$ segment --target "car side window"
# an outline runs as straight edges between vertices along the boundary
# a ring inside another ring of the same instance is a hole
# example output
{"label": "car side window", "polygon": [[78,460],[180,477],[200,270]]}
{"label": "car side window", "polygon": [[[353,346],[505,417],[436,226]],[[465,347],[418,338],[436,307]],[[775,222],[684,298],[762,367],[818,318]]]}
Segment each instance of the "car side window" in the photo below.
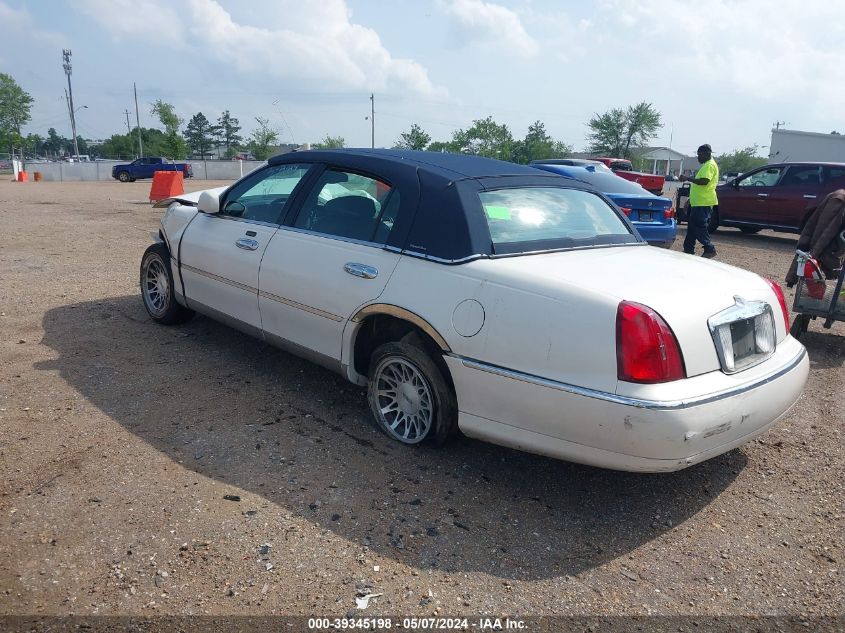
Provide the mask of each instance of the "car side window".
{"label": "car side window", "polygon": [[736,181],[738,187],[746,188],[763,187],[770,187],[775,185],[778,181],[783,171],[783,168],[767,168],[747,175]]}
{"label": "car side window", "polygon": [[331,169],[327,169],[322,174],[306,198],[294,222],[294,227],[328,235],[370,242],[384,243],[391,229],[399,205],[398,194],[386,183],[363,175]]}
{"label": "car side window", "polygon": [[270,167],[255,174],[254,178],[248,178],[238,184],[228,193],[222,210],[223,214],[232,217],[270,223],[278,223],[283,209],[295,188],[310,168],[310,164],[284,164]]}
{"label": "car side window", "polygon": [[803,187],[812,186],[818,186],[820,183],[820,176],[821,168],[817,165],[810,165],[806,166],[793,166],[789,167],[784,177],[780,183],[780,186],[799,186]]}
{"label": "car side window", "polygon": [[831,166],[826,166],[824,169],[824,182],[829,183],[835,181],[839,181],[840,183],[845,180],[845,167]]}

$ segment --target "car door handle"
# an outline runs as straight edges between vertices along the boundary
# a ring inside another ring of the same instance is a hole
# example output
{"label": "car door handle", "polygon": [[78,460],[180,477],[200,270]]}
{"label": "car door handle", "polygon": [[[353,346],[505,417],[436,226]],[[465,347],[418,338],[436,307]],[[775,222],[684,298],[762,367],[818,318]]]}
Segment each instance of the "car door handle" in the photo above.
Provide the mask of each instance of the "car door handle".
{"label": "car door handle", "polygon": [[803,198],[808,199],[815,199],[818,197],[815,195],[806,195],[806,193],[803,197]]}
{"label": "car door handle", "polygon": [[257,250],[259,246],[259,242],[256,240],[248,238],[239,238],[235,243],[237,247],[243,249],[252,251]]}
{"label": "car door handle", "polygon": [[377,277],[378,273],[378,269],[372,266],[358,263],[346,263],[344,266],[344,271],[351,275],[367,279],[373,279]]}
{"label": "car door handle", "polygon": [[769,194],[765,193],[759,193],[756,195],[760,198],[768,198],[769,196]]}

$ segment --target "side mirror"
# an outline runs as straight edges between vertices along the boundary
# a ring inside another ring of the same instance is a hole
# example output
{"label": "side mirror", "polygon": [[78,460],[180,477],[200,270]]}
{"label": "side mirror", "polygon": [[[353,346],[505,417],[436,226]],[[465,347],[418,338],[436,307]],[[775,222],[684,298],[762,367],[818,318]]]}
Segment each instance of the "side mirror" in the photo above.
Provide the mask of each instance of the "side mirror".
{"label": "side mirror", "polygon": [[228,215],[235,217],[240,217],[246,211],[246,207],[238,201],[234,200],[226,203],[223,210],[227,216]]}
{"label": "side mirror", "polygon": [[199,212],[207,214],[216,214],[220,212],[219,203],[219,194],[203,191],[198,199],[197,208]]}

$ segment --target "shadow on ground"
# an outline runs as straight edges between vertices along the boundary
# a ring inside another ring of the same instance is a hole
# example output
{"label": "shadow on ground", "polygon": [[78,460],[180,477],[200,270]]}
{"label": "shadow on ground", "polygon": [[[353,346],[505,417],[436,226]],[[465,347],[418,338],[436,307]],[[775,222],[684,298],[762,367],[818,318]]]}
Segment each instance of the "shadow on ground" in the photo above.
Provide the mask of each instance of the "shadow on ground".
{"label": "shadow on ground", "polygon": [[59,359],[38,364],[39,370],[57,370],[63,379],[116,422],[186,468],[256,494],[351,541],[415,567],[467,572],[482,571],[504,578],[532,579],[578,573],[620,557],[696,514],[729,485],[747,462],[739,450],[677,473],[654,475],[613,472],[534,456],[462,438],[442,448],[407,449],[394,443],[371,425],[364,392],[329,372],[202,317],[180,327],[161,327],[149,321],[136,295],[54,308],[44,316],[44,344],[55,350]]}

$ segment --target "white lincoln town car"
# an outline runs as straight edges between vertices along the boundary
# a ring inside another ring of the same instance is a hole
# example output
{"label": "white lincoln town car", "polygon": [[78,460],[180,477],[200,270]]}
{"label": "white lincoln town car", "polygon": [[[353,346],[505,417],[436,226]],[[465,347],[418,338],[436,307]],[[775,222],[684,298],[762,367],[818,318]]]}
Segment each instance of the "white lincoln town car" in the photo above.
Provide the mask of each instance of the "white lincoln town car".
{"label": "white lincoln town car", "polygon": [[788,312],[779,285],[750,272],[720,263],[648,246],[616,206],[590,186],[528,167],[478,157],[410,151],[354,149],[298,152],[279,156],[227,188],[180,196],[158,204],[166,209],[156,241],[143,255],[139,276],[143,302],[152,319],[163,324],[183,323],[197,311],[338,372],[354,383],[366,387],[374,421],[388,436],[402,443],[443,442],[456,432],[510,447],[592,465],[629,471],[673,471],[724,453],[756,437],[785,415],[799,398],[808,376],[808,357],[802,345],[789,335]]}

